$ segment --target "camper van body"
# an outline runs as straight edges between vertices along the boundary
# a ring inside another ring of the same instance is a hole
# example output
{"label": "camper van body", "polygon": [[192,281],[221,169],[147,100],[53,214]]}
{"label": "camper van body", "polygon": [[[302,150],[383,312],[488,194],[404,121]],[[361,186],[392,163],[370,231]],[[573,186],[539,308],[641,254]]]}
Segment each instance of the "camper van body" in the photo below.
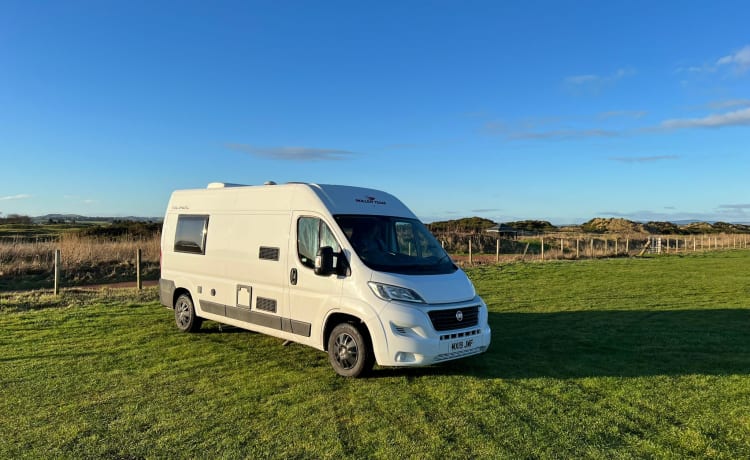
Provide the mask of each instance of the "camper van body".
{"label": "camper van body", "polygon": [[[394,196],[377,190],[346,186],[293,183],[281,185],[246,186],[212,183],[207,189],[179,190],[172,193],[163,223],[160,298],[163,305],[174,309],[178,328],[191,331],[205,318],[328,351],[333,367],[342,375],[358,375],[375,361],[382,366],[422,366],[486,352],[490,342],[487,308],[462,270],[458,269],[413,213]],[[378,227],[383,229],[378,236],[368,235],[371,244],[377,238],[382,246],[373,253],[355,244],[355,238]]]}

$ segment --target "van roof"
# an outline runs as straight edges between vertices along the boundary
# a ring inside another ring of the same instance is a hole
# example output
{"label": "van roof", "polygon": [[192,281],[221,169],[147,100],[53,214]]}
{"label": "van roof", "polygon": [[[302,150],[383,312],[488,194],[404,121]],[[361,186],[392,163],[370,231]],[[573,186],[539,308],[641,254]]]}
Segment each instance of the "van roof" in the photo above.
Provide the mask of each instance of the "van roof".
{"label": "van roof", "polygon": [[298,210],[318,211],[323,208],[333,215],[344,214],[359,214],[382,215],[417,218],[399,199],[389,193],[374,189],[353,186],[309,183],[291,183],[275,185],[248,185],[218,182],[212,182],[204,189],[176,190],[171,197],[167,212],[177,210],[188,212],[245,211],[279,211]]}

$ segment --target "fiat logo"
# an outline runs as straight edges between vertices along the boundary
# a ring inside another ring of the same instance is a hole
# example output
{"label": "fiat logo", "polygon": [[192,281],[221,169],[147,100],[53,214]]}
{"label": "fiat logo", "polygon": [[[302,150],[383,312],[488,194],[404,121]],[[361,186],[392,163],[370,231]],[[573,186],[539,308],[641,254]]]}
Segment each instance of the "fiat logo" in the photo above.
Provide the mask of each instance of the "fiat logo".
{"label": "fiat logo", "polygon": [[463,320],[463,315],[462,311],[458,310],[455,315],[457,321],[460,322]]}

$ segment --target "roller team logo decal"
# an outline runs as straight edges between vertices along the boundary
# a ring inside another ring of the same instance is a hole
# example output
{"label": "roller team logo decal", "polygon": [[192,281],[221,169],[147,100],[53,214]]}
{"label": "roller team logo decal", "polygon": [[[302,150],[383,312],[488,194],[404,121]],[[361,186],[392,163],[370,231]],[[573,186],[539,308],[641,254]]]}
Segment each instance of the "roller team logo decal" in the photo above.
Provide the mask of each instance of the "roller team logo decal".
{"label": "roller team logo decal", "polygon": [[363,204],[365,204],[386,205],[386,201],[378,200],[376,197],[372,196],[366,196],[363,198],[355,198],[355,202]]}

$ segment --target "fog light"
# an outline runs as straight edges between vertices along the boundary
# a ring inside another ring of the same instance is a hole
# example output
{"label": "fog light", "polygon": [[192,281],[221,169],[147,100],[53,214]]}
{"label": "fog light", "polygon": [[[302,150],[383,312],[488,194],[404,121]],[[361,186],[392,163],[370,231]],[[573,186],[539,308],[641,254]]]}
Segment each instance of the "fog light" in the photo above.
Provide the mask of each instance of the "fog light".
{"label": "fog light", "polygon": [[395,361],[400,363],[404,363],[415,362],[416,360],[414,353],[404,352],[398,352],[395,357]]}

